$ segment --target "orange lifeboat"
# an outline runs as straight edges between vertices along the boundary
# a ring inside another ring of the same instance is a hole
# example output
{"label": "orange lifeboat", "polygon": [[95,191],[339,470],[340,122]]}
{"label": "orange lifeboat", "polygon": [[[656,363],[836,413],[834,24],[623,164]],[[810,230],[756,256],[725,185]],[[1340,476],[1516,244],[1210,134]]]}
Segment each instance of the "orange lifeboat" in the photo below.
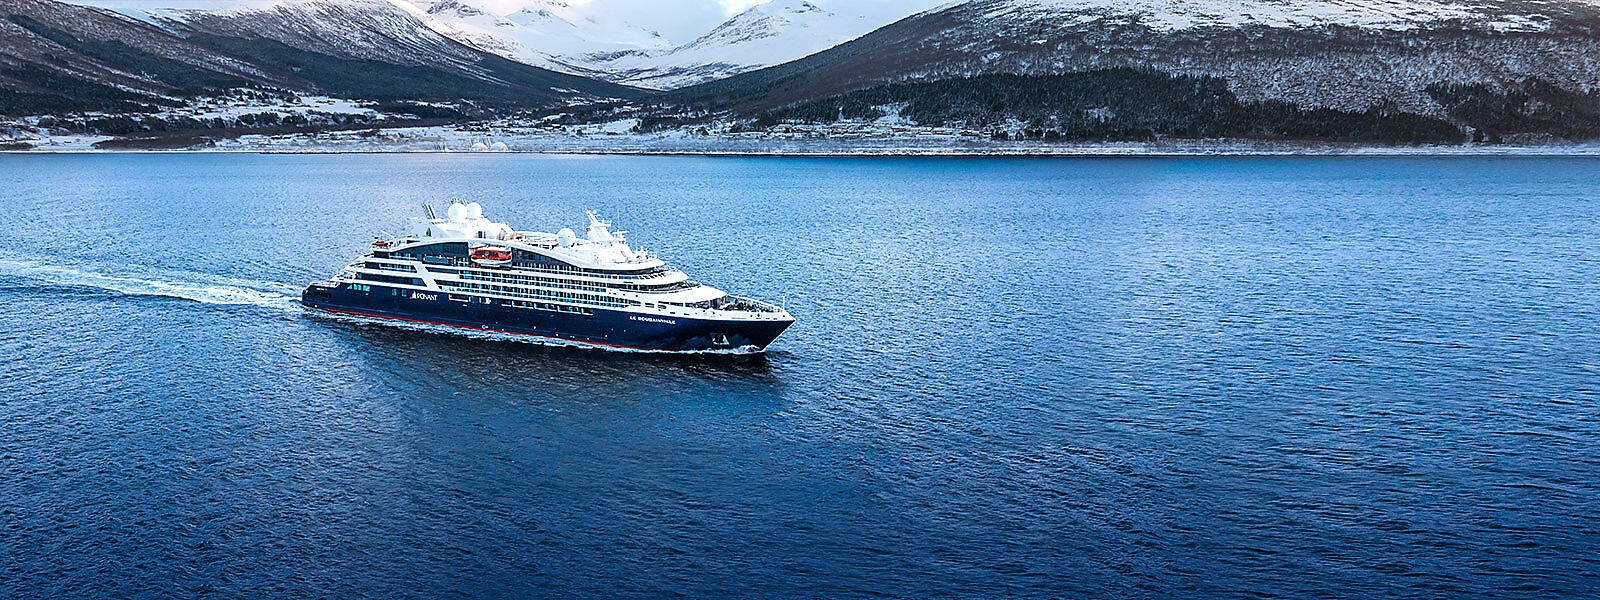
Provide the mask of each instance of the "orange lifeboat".
{"label": "orange lifeboat", "polygon": [[512,257],[510,249],[490,247],[474,249],[471,254],[471,259],[473,263],[483,266],[495,267],[504,266],[510,263]]}

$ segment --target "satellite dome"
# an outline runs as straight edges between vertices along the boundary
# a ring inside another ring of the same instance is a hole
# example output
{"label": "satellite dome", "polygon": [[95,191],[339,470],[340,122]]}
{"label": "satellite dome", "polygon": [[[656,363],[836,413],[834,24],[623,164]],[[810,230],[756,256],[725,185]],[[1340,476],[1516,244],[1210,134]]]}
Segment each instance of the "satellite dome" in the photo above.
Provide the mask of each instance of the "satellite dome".
{"label": "satellite dome", "polygon": [[483,210],[481,204],[473,202],[466,205],[467,214],[466,219],[478,219],[483,218]]}
{"label": "satellite dome", "polygon": [[455,203],[450,205],[447,211],[448,220],[458,222],[463,221],[466,217],[468,210],[465,205],[459,203]]}
{"label": "satellite dome", "polygon": [[577,237],[571,228],[563,228],[556,235],[559,245],[564,246],[571,246]]}

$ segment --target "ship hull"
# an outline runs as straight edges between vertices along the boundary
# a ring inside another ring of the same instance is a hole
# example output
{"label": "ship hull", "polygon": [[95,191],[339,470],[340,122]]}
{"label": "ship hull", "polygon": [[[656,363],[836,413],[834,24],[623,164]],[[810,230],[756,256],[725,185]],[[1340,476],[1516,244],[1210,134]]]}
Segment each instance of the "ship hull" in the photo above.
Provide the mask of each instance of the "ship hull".
{"label": "ship hull", "polygon": [[449,326],[482,331],[489,331],[607,347],[660,351],[699,351],[753,347],[764,349],[791,324],[793,320],[725,320],[694,318],[672,315],[653,315],[599,308],[588,309],[592,314],[553,311],[505,305],[501,300],[490,303],[453,300],[443,292],[423,292],[376,285],[343,284],[336,287],[311,286],[302,293],[302,304],[306,307],[338,314]]}

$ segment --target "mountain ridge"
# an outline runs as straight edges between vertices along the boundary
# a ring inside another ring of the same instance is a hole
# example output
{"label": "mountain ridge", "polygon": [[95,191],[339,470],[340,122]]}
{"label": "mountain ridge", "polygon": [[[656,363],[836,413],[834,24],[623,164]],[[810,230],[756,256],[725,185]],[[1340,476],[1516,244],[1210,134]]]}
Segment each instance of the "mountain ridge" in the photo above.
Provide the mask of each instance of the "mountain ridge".
{"label": "mountain ridge", "polygon": [[[1576,0],[1502,3],[1476,14],[1491,19],[1505,13],[1497,8],[1528,5],[1553,14],[1516,23],[1522,27],[1541,20],[1536,29],[1497,29],[1484,20],[1464,21],[1453,3],[1382,2],[1383,6],[1448,6],[1432,19],[1393,20],[1372,30],[1329,20],[1305,29],[1252,19],[1226,26],[1219,18],[1176,27],[1171,15],[1115,11],[1106,0],[973,0],[925,11],[846,43],[799,60],[667,93],[669,99],[697,105],[764,109],[894,82],[989,73],[1046,74],[1119,67],[1152,68],[1166,72],[1223,77],[1246,100],[1283,100],[1305,105],[1357,110],[1388,102],[1420,114],[1444,115],[1444,110],[1424,89],[1434,83],[1510,85],[1535,76],[1575,90],[1590,91],[1600,83],[1600,10],[1594,3]],[[1208,0],[1139,0],[1138,5],[1215,7],[1225,3]],[[1347,7],[1352,3],[1325,1],[1295,6]],[[1255,0],[1232,5],[1283,6],[1278,3]]]}
{"label": "mountain ridge", "polygon": [[549,68],[652,89],[669,89],[694,84],[793,60],[855,38],[893,20],[883,14],[908,15],[915,9],[889,10],[887,2],[846,3],[824,6],[810,0],[776,0],[749,7],[690,40],[674,44],[649,29],[596,23],[594,18],[574,11],[561,1],[546,0],[505,16],[496,15],[480,0],[393,0],[398,4],[414,6],[433,28],[462,42],[510,58]]}
{"label": "mountain ridge", "polygon": [[807,0],[775,0],[742,11],[696,39],[668,49],[587,54],[580,61],[593,69],[613,72],[612,80],[657,89],[671,89],[718,79],[799,58],[832,47],[869,31],[879,24],[864,26],[865,18],[822,8]]}
{"label": "mountain ridge", "polygon": [[514,62],[443,37],[385,0],[285,0],[236,6],[226,11],[151,11],[132,16],[109,9],[43,0],[0,0],[0,58],[12,74],[0,69],[0,87],[12,93],[1,107],[6,113],[73,106],[133,110],[142,104],[171,105],[178,97],[242,87],[300,93],[329,94],[380,101],[405,100],[467,102],[482,107],[542,107],[580,100],[638,97],[633,88]]}
{"label": "mountain ridge", "polygon": [[528,5],[510,14],[499,15],[470,0],[390,0],[397,6],[410,12],[435,31],[457,41],[506,58],[549,69],[588,76],[603,77],[607,74],[584,65],[571,57],[598,52],[610,52],[666,47],[670,44],[658,33],[623,21],[602,22],[574,12],[563,2],[548,0]]}

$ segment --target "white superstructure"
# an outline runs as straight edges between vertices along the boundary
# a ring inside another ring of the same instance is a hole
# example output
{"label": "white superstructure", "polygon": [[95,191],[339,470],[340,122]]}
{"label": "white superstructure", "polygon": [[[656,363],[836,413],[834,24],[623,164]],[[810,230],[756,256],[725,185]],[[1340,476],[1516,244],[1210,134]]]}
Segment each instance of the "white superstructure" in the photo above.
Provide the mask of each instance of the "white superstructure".
{"label": "white superstructure", "polygon": [[[484,217],[479,203],[452,203],[442,219],[428,206],[427,217],[414,222],[412,234],[401,238],[375,241],[372,250],[344,268],[330,283],[339,284],[355,283],[389,287],[397,293],[445,294],[451,300],[505,305],[567,313],[594,314],[595,310],[620,311],[646,316],[736,321],[793,321],[792,316],[779,306],[733,295],[690,280],[686,274],[647,252],[629,247],[622,232],[612,230],[612,224],[587,211],[588,223],[582,238],[568,228],[552,233],[522,231]],[[510,261],[474,259],[475,251],[508,249]]]}

